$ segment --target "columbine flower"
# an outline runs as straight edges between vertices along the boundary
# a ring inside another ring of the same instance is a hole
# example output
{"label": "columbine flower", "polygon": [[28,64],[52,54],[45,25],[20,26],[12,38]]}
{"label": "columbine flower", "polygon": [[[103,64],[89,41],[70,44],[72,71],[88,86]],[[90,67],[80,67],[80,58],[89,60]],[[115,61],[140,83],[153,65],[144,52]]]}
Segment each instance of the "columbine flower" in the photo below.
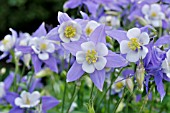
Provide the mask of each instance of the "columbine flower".
{"label": "columbine flower", "polygon": [[89,21],[86,26],[85,29],[85,33],[87,37],[88,35],[88,38],[91,34],[100,24],[95,21],[91,20],[93,21]]}
{"label": "columbine flower", "polygon": [[100,26],[96,28],[92,34],[91,34],[88,42],[84,42],[80,41],[76,42],[66,43],[63,44],[64,48],[69,51],[72,55],[76,56],[76,60],[68,72],[67,77],[67,82],[75,81],[76,80],[80,78],[84,73],[85,72],[89,73],[91,79],[98,89],[102,91],[103,86],[105,78],[105,67],[111,68],[112,67],[121,67],[127,65],[127,61],[121,56],[110,51],[108,51],[108,49],[106,46],[106,41],[105,37],[106,37],[104,25],[100,25]]}
{"label": "columbine flower", "polygon": [[6,52],[11,50],[9,49],[11,49],[14,47],[16,40],[17,36],[16,32],[12,29],[11,28],[9,29],[12,33],[12,35],[6,35],[2,41],[1,40],[0,47],[0,51]]}
{"label": "columbine flower", "polygon": [[112,86],[112,87],[116,93],[117,93],[121,92],[124,87],[126,83],[125,79],[123,77],[119,76],[115,81],[115,82]]}
{"label": "columbine flower", "polygon": [[166,52],[166,57],[164,61],[162,63],[163,72],[167,74],[166,75],[170,78],[170,50],[168,50],[167,54]]}
{"label": "columbine flower", "polygon": [[82,64],[82,67],[83,71],[87,72],[88,73],[92,73],[96,70],[94,69],[100,70],[104,69],[105,65],[106,65],[107,61],[105,57],[106,56],[108,55],[108,49],[104,43],[97,43],[95,46],[95,43],[91,41],[89,42],[85,42],[81,44],[81,47],[82,51],[78,51],[76,54],[76,60],[78,64]]}
{"label": "columbine flower", "polygon": [[[19,95],[15,93],[9,92],[7,96],[8,97],[7,100],[13,107],[9,112],[10,113],[25,113],[28,108],[30,112],[35,112],[35,108],[36,109],[39,111],[36,111],[36,112],[45,113],[52,108],[58,105],[59,103],[60,102],[53,97],[49,96],[43,96],[41,97],[39,92],[37,91],[35,91],[31,93],[24,91],[22,91],[20,97]],[[33,109],[30,109],[31,108]]]}
{"label": "columbine flower", "polygon": [[99,22],[108,26],[110,26],[114,28],[116,28],[120,26],[120,21],[117,17],[108,15],[106,16],[104,16],[100,17]]}
{"label": "columbine flower", "polygon": [[142,32],[141,34],[141,30],[138,28],[133,28],[129,30],[128,29],[127,36],[130,39],[128,40],[124,40],[120,42],[120,50],[122,54],[127,54],[126,57],[127,60],[131,62],[135,62],[139,60],[140,58],[144,59],[145,58],[147,53],[148,53],[148,51],[147,47],[143,46],[148,44],[150,39],[149,40],[149,36],[146,32]]}
{"label": "columbine flower", "polygon": [[150,6],[148,5],[144,5],[142,8],[142,13],[144,14],[144,18],[146,19],[148,23],[153,25],[154,27],[158,27],[162,26],[162,20],[165,19],[165,15],[161,10],[161,6],[158,4],[151,4]]}
{"label": "columbine flower", "polygon": [[[60,39],[64,42],[67,43],[71,41],[78,41],[80,38],[82,33],[82,29],[80,25],[80,24],[75,21],[74,21],[65,14],[60,12],[58,14],[59,22],[61,21],[60,19],[63,19],[63,20],[61,24],[60,22],[61,26],[60,24],[58,31]],[[65,19],[62,18],[67,18]],[[67,21],[64,21],[65,20]]]}
{"label": "columbine flower", "polygon": [[53,42],[44,38],[46,37],[41,37],[39,38],[34,38],[30,41],[34,44],[31,44],[31,46],[34,51],[38,56],[39,59],[42,60],[48,60],[50,56],[49,55],[50,53],[54,53],[55,49],[55,45],[52,43]]}
{"label": "columbine flower", "polygon": [[57,63],[55,56],[53,55],[58,45],[57,44],[58,33],[57,32],[58,28],[57,27],[52,29],[47,33],[46,29],[45,28],[45,23],[42,23],[38,29],[34,32],[31,39],[30,40],[28,46],[22,45],[16,48],[17,50],[22,52],[24,54],[31,54],[32,62],[34,66],[35,71],[36,73],[40,71],[42,67],[43,64],[45,64],[45,66],[49,67],[52,71],[57,72],[58,72]]}
{"label": "columbine flower", "polygon": [[21,108],[29,108],[34,107],[40,103],[40,93],[37,91],[35,91],[31,93],[24,91],[23,91],[20,96],[21,97],[17,97],[15,100],[16,107],[17,106],[19,106]]}

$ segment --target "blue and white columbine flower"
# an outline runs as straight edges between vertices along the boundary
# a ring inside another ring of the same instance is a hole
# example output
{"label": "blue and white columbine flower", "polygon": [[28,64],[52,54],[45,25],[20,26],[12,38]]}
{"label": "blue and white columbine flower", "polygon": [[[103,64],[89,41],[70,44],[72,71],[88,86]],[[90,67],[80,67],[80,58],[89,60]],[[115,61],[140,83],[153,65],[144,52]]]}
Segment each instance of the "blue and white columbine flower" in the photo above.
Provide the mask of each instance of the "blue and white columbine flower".
{"label": "blue and white columbine flower", "polygon": [[15,100],[15,105],[20,107],[21,108],[31,108],[37,106],[40,102],[40,98],[41,96],[39,92],[37,91],[35,91],[31,93],[24,91],[23,90],[21,94],[19,98],[18,96]]}
{"label": "blue and white columbine flower", "polygon": [[125,79],[123,77],[119,76],[115,81],[115,82],[112,86],[112,90],[113,88],[116,93],[117,93],[121,92],[124,87],[126,83]]}
{"label": "blue and white columbine flower", "polygon": [[108,55],[108,49],[104,43],[97,43],[95,46],[95,43],[91,41],[87,42],[85,42],[81,44],[81,47],[82,51],[78,51],[76,54],[76,60],[78,64],[82,64],[82,67],[83,71],[87,72],[88,73],[92,73],[96,70],[94,69],[100,70],[104,69],[105,65],[106,65],[107,61],[105,57],[106,56]]}
{"label": "blue and white columbine flower", "polygon": [[150,40],[149,35],[145,32],[140,32],[142,31],[138,28],[133,28],[129,30],[128,29],[127,36],[130,39],[128,40],[124,40],[120,42],[120,50],[122,54],[127,54],[126,57],[127,60],[131,62],[135,62],[139,60],[140,58],[144,59],[145,58],[147,53],[148,53],[148,48],[144,46],[148,44]]}
{"label": "blue and white columbine flower", "polygon": [[162,26],[162,20],[165,19],[165,15],[161,10],[161,6],[158,4],[151,4],[150,6],[148,5],[144,5],[142,8],[142,12],[144,15],[144,17],[148,23],[148,24],[152,24],[154,27],[158,27]]}
{"label": "blue and white columbine flower", "polygon": [[100,24],[95,21],[92,20],[88,22],[86,26],[84,31],[85,31],[86,36],[88,36],[88,38],[91,34]]}
{"label": "blue and white columbine flower", "polygon": [[169,77],[170,79],[170,50],[168,50],[167,54],[166,52],[166,57],[164,61],[162,63],[163,72],[166,73],[167,77]]}
{"label": "blue and white columbine flower", "polygon": [[105,27],[104,25],[100,25],[100,26],[96,28],[92,34],[90,35],[89,40],[88,42],[79,41],[75,42],[65,43],[63,45],[65,49],[69,51],[72,55],[76,57],[76,61],[74,62],[72,66],[68,72],[67,77],[67,82],[71,82],[76,80],[80,78],[85,72],[89,74],[91,79],[97,88],[101,91],[102,91],[103,86],[106,72],[105,71],[105,67],[110,68],[121,67],[127,65],[127,61],[121,56],[108,50],[108,49],[106,46],[106,38]]}
{"label": "blue and white columbine flower", "polygon": [[15,31],[14,30],[10,28],[10,30],[12,33],[12,35],[6,35],[2,41],[0,43],[0,51],[5,52],[10,51],[14,46],[16,41],[17,35]]}
{"label": "blue and white columbine flower", "polygon": [[50,56],[49,55],[49,54],[54,53],[55,49],[55,46],[52,41],[45,39],[45,37],[40,37],[42,38],[33,38],[31,41],[32,45],[31,46],[34,51],[38,56],[39,59],[42,60],[48,60]]}
{"label": "blue and white columbine flower", "polygon": [[58,30],[59,36],[62,41],[66,43],[70,42],[71,41],[78,41],[80,38],[82,33],[82,29],[80,25],[74,21],[66,21],[68,22],[63,22],[60,26]]}

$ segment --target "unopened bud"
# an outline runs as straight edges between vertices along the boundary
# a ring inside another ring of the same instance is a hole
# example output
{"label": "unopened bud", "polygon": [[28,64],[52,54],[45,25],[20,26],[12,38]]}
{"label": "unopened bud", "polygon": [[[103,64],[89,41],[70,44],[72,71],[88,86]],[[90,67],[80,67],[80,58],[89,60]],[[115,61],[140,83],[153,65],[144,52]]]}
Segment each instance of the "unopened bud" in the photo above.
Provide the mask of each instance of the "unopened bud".
{"label": "unopened bud", "polygon": [[140,24],[144,26],[149,24],[147,22],[144,18],[140,17],[136,17],[137,21],[138,20]]}
{"label": "unopened bud", "polygon": [[126,85],[128,89],[132,94],[134,86],[132,79],[132,77],[131,79],[130,77],[126,79]]}
{"label": "unopened bud", "polygon": [[138,66],[137,65],[136,74],[136,78],[138,85],[139,89],[142,89],[143,87],[143,83],[145,75],[145,69],[143,65],[144,64],[140,62]]}
{"label": "unopened bud", "polygon": [[46,68],[42,70],[35,75],[36,78],[41,78],[47,76],[52,75],[52,71],[48,68]]}

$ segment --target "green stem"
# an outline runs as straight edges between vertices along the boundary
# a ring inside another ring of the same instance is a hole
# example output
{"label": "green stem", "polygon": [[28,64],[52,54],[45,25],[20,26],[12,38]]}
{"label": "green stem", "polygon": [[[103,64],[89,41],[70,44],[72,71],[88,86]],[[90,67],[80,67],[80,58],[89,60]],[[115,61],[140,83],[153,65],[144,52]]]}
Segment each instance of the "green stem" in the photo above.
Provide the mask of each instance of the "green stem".
{"label": "green stem", "polygon": [[142,113],[143,110],[146,104],[147,104],[148,98],[149,95],[154,86],[155,85],[152,85],[148,93],[145,97],[145,99],[143,103],[141,108],[140,109],[139,113]]}
{"label": "green stem", "polygon": [[69,106],[66,113],[69,113],[70,108],[75,98],[77,93],[76,88],[76,87],[77,86],[75,82],[74,88],[72,93],[72,97],[70,102],[69,105]]}
{"label": "green stem", "polygon": [[[64,92],[62,102],[63,102],[62,107],[62,113],[64,112],[65,99],[67,87],[67,83],[65,79],[64,88]],[[72,57],[70,53],[68,65],[68,69],[66,70],[69,70],[71,61],[71,57]]]}
{"label": "green stem", "polygon": [[[112,77],[111,82],[111,83],[102,96],[101,100],[100,100],[98,105],[97,106],[96,111],[98,111],[101,103],[102,103],[103,100],[105,96],[109,90],[109,88],[110,90],[114,82],[114,77]],[[118,74],[118,76],[117,77],[120,75],[124,68],[122,68]],[[96,102],[96,99],[95,100]],[[117,79],[117,78],[116,78],[116,79]]]}
{"label": "green stem", "polygon": [[113,111],[113,113],[116,113],[117,109],[119,105],[126,95],[128,91],[125,92],[125,88],[122,96],[118,102],[117,103]]}
{"label": "green stem", "polygon": [[93,82],[91,91],[90,96],[90,100],[92,100],[92,97],[94,88],[94,84]]}
{"label": "green stem", "polygon": [[62,113],[64,112],[64,109],[65,99],[67,87],[67,83],[65,79],[64,88],[64,92],[62,102],[63,102],[62,107]]}
{"label": "green stem", "polygon": [[17,91],[17,84],[18,86],[17,81],[17,76],[19,67],[18,63],[18,59],[16,57],[15,60],[15,68],[14,81],[14,85],[15,89],[13,90]]}

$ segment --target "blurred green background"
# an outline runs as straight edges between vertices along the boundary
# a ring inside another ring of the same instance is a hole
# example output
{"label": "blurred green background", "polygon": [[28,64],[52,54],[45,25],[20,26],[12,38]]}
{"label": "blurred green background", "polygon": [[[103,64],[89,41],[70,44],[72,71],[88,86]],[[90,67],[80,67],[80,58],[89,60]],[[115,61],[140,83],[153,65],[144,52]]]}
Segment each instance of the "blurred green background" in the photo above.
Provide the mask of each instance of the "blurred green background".
{"label": "blurred green background", "polygon": [[6,34],[10,33],[8,28],[12,28],[16,30],[17,31],[29,32],[30,33],[34,32],[43,21],[47,23],[46,24],[54,26],[58,25],[57,18],[58,11],[62,11],[63,9],[63,4],[64,4],[66,0],[0,0],[0,26],[1,40]]}

